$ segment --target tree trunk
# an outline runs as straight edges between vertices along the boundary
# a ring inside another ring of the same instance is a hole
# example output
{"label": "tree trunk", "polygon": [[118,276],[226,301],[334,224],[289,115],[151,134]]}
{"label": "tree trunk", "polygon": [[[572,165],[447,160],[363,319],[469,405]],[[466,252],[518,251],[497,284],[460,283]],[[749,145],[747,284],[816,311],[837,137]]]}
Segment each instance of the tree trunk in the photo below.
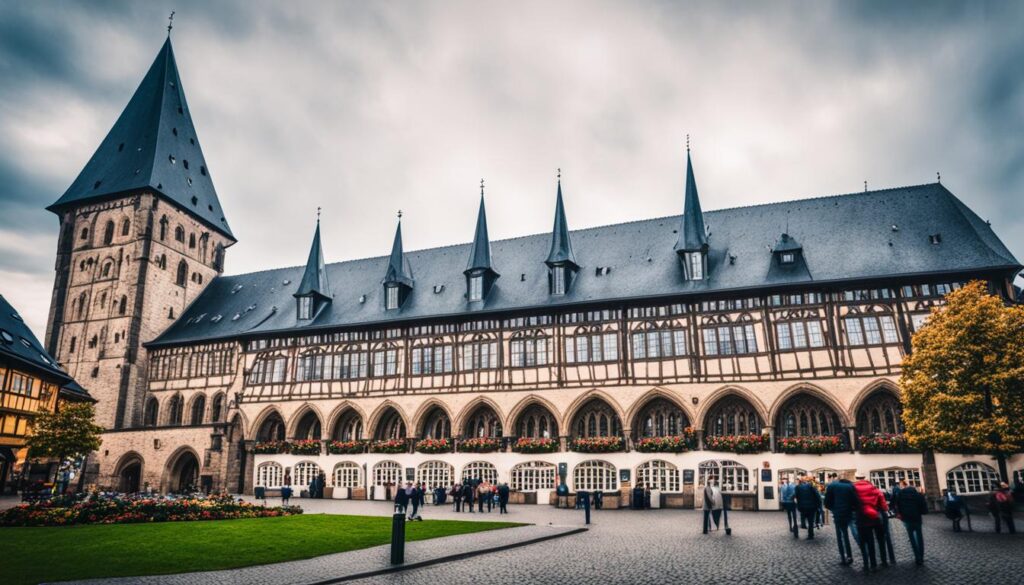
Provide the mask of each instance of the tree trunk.
{"label": "tree trunk", "polygon": [[931,449],[924,449],[922,452],[922,480],[924,484],[925,492],[931,509],[937,511],[941,509],[941,501],[942,499],[939,486],[939,480],[936,467],[934,453]]}
{"label": "tree trunk", "polygon": [[1007,470],[1006,456],[1001,451],[995,454],[997,461],[999,473],[1002,482],[1009,483],[1008,468]]}

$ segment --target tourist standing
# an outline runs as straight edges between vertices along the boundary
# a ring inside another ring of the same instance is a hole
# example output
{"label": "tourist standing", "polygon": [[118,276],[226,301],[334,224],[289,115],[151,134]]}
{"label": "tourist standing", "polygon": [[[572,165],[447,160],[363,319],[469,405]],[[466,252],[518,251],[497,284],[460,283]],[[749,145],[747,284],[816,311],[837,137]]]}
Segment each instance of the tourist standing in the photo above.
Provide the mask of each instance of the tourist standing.
{"label": "tourist standing", "polygon": [[718,530],[723,503],[721,491],[718,487],[716,478],[709,478],[703,492],[703,534],[707,534],[710,528],[711,521],[713,520],[715,525],[715,530]]}
{"label": "tourist standing", "polygon": [[482,481],[476,486],[476,495],[478,507],[478,512],[483,513],[484,509],[485,501],[489,493],[488,484]]}
{"label": "tourist standing", "polygon": [[880,490],[865,479],[865,475],[857,475],[853,486],[858,499],[858,507],[856,517],[857,528],[864,565],[864,572],[877,570],[876,546],[883,566],[888,566],[888,559],[885,541],[884,527],[882,523],[882,515],[889,511],[884,496]]}
{"label": "tourist standing", "polygon": [[950,488],[946,490],[943,500],[944,506],[944,512],[947,518],[951,520],[954,532],[961,532],[961,522],[964,516],[964,508],[962,498],[956,494],[954,488]]}
{"label": "tourist standing", "polygon": [[[849,532],[858,500],[852,483],[846,479],[837,479],[833,474],[833,480],[826,488],[824,506],[832,512],[841,564],[849,566],[853,563],[853,558]],[[856,542],[857,537],[855,532],[854,538]]]}
{"label": "tourist standing", "polygon": [[462,512],[462,499],[463,501],[462,484],[455,483],[452,487],[450,493],[452,497],[454,509],[455,512]]}
{"label": "tourist standing", "polygon": [[820,496],[817,490],[811,481],[810,477],[802,477],[795,490],[795,495],[796,505],[800,515],[802,526],[806,526],[808,533],[807,540],[814,539],[814,530],[816,522],[816,518],[820,504]]}
{"label": "tourist standing", "polygon": [[325,472],[321,471],[318,476],[317,495],[318,498],[323,499],[326,485],[326,477]]}
{"label": "tourist standing", "polygon": [[788,477],[783,477],[780,489],[780,499],[782,506],[786,512],[790,532],[797,538],[799,534],[796,511],[795,492],[795,486],[790,481]]}
{"label": "tourist standing", "polygon": [[283,506],[288,506],[292,492],[292,487],[286,484],[281,487],[281,491],[282,503]]}
{"label": "tourist standing", "polygon": [[635,510],[643,509],[643,503],[644,491],[642,482],[638,482],[632,491],[631,504],[631,508]]}
{"label": "tourist standing", "polygon": [[471,484],[468,481],[463,484],[464,508],[471,513],[475,513],[474,504],[475,490]]}
{"label": "tourist standing", "polygon": [[905,526],[915,558],[915,563],[919,566],[924,564],[924,546],[922,528],[922,516],[928,513],[927,504],[923,495],[914,486],[908,486],[907,480],[901,480],[899,484],[900,488],[893,496],[893,501],[899,517]]}
{"label": "tourist standing", "polygon": [[1015,526],[1013,516],[1013,499],[1010,493],[1009,487],[1006,482],[1000,482],[999,486],[989,495],[988,508],[994,519],[996,533],[1001,533],[1002,529],[1001,525],[1005,523],[1010,534],[1015,534]]}
{"label": "tourist standing", "polygon": [[405,514],[410,502],[410,493],[412,486],[411,482],[407,482],[404,490],[400,485],[396,486],[396,492],[394,500],[395,512]]}
{"label": "tourist standing", "polygon": [[508,514],[507,507],[509,499],[510,491],[507,483],[502,483],[498,488],[499,514]]}

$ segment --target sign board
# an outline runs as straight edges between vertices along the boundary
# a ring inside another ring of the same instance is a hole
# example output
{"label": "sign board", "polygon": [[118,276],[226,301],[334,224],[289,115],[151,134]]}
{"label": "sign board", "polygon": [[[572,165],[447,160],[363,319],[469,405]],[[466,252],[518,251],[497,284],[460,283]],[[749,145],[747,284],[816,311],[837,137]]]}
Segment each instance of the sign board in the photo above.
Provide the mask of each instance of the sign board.
{"label": "sign board", "polygon": [[684,485],[692,485],[694,482],[694,470],[690,469],[683,469],[683,481]]}
{"label": "sign board", "polygon": [[620,482],[630,482],[631,470],[629,469],[620,469]]}
{"label": "sign board", "polygon": [[761,483],[768,483],[772,482],[772,473],[771,469],[761,469]]}
{"label": "sign board", "polygon": [[763,486],[764,494],[764,499],[769,500],[774,500],[774,486],[768,485]]}

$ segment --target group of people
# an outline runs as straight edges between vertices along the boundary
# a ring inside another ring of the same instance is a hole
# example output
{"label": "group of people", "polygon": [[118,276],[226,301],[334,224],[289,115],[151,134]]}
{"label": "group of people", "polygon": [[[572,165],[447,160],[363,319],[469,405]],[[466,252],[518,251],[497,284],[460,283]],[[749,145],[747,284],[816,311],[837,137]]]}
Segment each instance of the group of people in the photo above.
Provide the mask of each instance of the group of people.
{"label": "group of people", "polygon": [[508,514],[507,506],[509,499],[510,489],[507,483],[493,484],[478,478],[471,480],[465,480],[462,484],[456,483],[452,484],[448,494],[453,499],[453,508],[455,512],[484,512],[484,506],[490,513],[496,506],[501,514]]}
{"label": "group of people", "polygon": [[822,508],[829,510],[833,518],[841,564],[848,566],[854,563],[850,534],[860,550],[865,572],[877,571],[879,564],[884,567],[895,563],[890,518],[897,518],[903,523],[918,567],[924,563],[924,545],[922,529],[922,517],[929,512],[922,490],[903,480],[887,495],[859,474],[853,482],[831,473],[823,497],[812,477],[801,477],[795,485],[785,478],[780,489],[780,499],[786,512],[789,529],[797,539],[801,528],[807,529],[807,539],[814,539],[814,527],[821,527],[820,517]]}
{"label": "group of people", "polygon": [[650,486],[646,485],[642,482],[638,482],[636,486],[632,489],[631,500],[631,508],[636,510],[641,509],[651,509],[651,499],[652,495]]}
{"label": "group of people", "polygon": [[416,520],[423,521],[419,513],[419,509],[425,505],[425,490],[422,483],[418,482],[415,485],[411,482],[406,482],[405,488],[397,488],[394,501],[396,513],[404,513],[408,512],[408,520],[412,521]]}
{"label": "group of people", "polygon": [[[1015,498],[1006,482],[1001,482],[998,487],[989,494],[986,504],[986,508],[993,517],[996,533],[1001,533],[1004,524],[1008,531],[1012,535],[1016,532],[1013,514]],[[951,487],[943,493],[943,504],[945,516],[953,522],[953,532],[962,532],[961,523],[966,516],[968,519],[968,525],[970,529],[970,509],[966,502],[960,495],[956,493],[955,488]]]}

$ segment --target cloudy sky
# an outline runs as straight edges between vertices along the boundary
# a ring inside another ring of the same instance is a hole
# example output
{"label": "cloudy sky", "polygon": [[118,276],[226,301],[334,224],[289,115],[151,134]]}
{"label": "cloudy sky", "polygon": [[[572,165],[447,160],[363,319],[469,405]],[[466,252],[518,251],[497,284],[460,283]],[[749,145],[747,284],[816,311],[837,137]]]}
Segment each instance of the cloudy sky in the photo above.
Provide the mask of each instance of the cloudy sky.
{"label": "cloudy sky", "polygon": [[570,227],[580,228],[681,212],[687,132],[691,135],[696,173],[705,210],[859,190],[931,182],[941,170],[943,183],[991,223],[1018,258],[1024,258],[1024,34],[1024,2],[875,2],[482,2],[217,2],[181,0],[153,2],[29,2],[0,0],[0,289],[42,338],[50,299],[57,230],[56,217],[43,209],[65,192],[127,102],[164,41],[167,14],[176,9],[173,39],[184,88],[215,185],[239,243],[227,252],[229,274],[303,263],[318,206],[324,207],[324,245],[329,261],[387,254],[398,208],[402,209],[407,250],[471,240],[480,177],[486,178],[490,230],[494,239],[550,230],[557,167],[562,167]]}

